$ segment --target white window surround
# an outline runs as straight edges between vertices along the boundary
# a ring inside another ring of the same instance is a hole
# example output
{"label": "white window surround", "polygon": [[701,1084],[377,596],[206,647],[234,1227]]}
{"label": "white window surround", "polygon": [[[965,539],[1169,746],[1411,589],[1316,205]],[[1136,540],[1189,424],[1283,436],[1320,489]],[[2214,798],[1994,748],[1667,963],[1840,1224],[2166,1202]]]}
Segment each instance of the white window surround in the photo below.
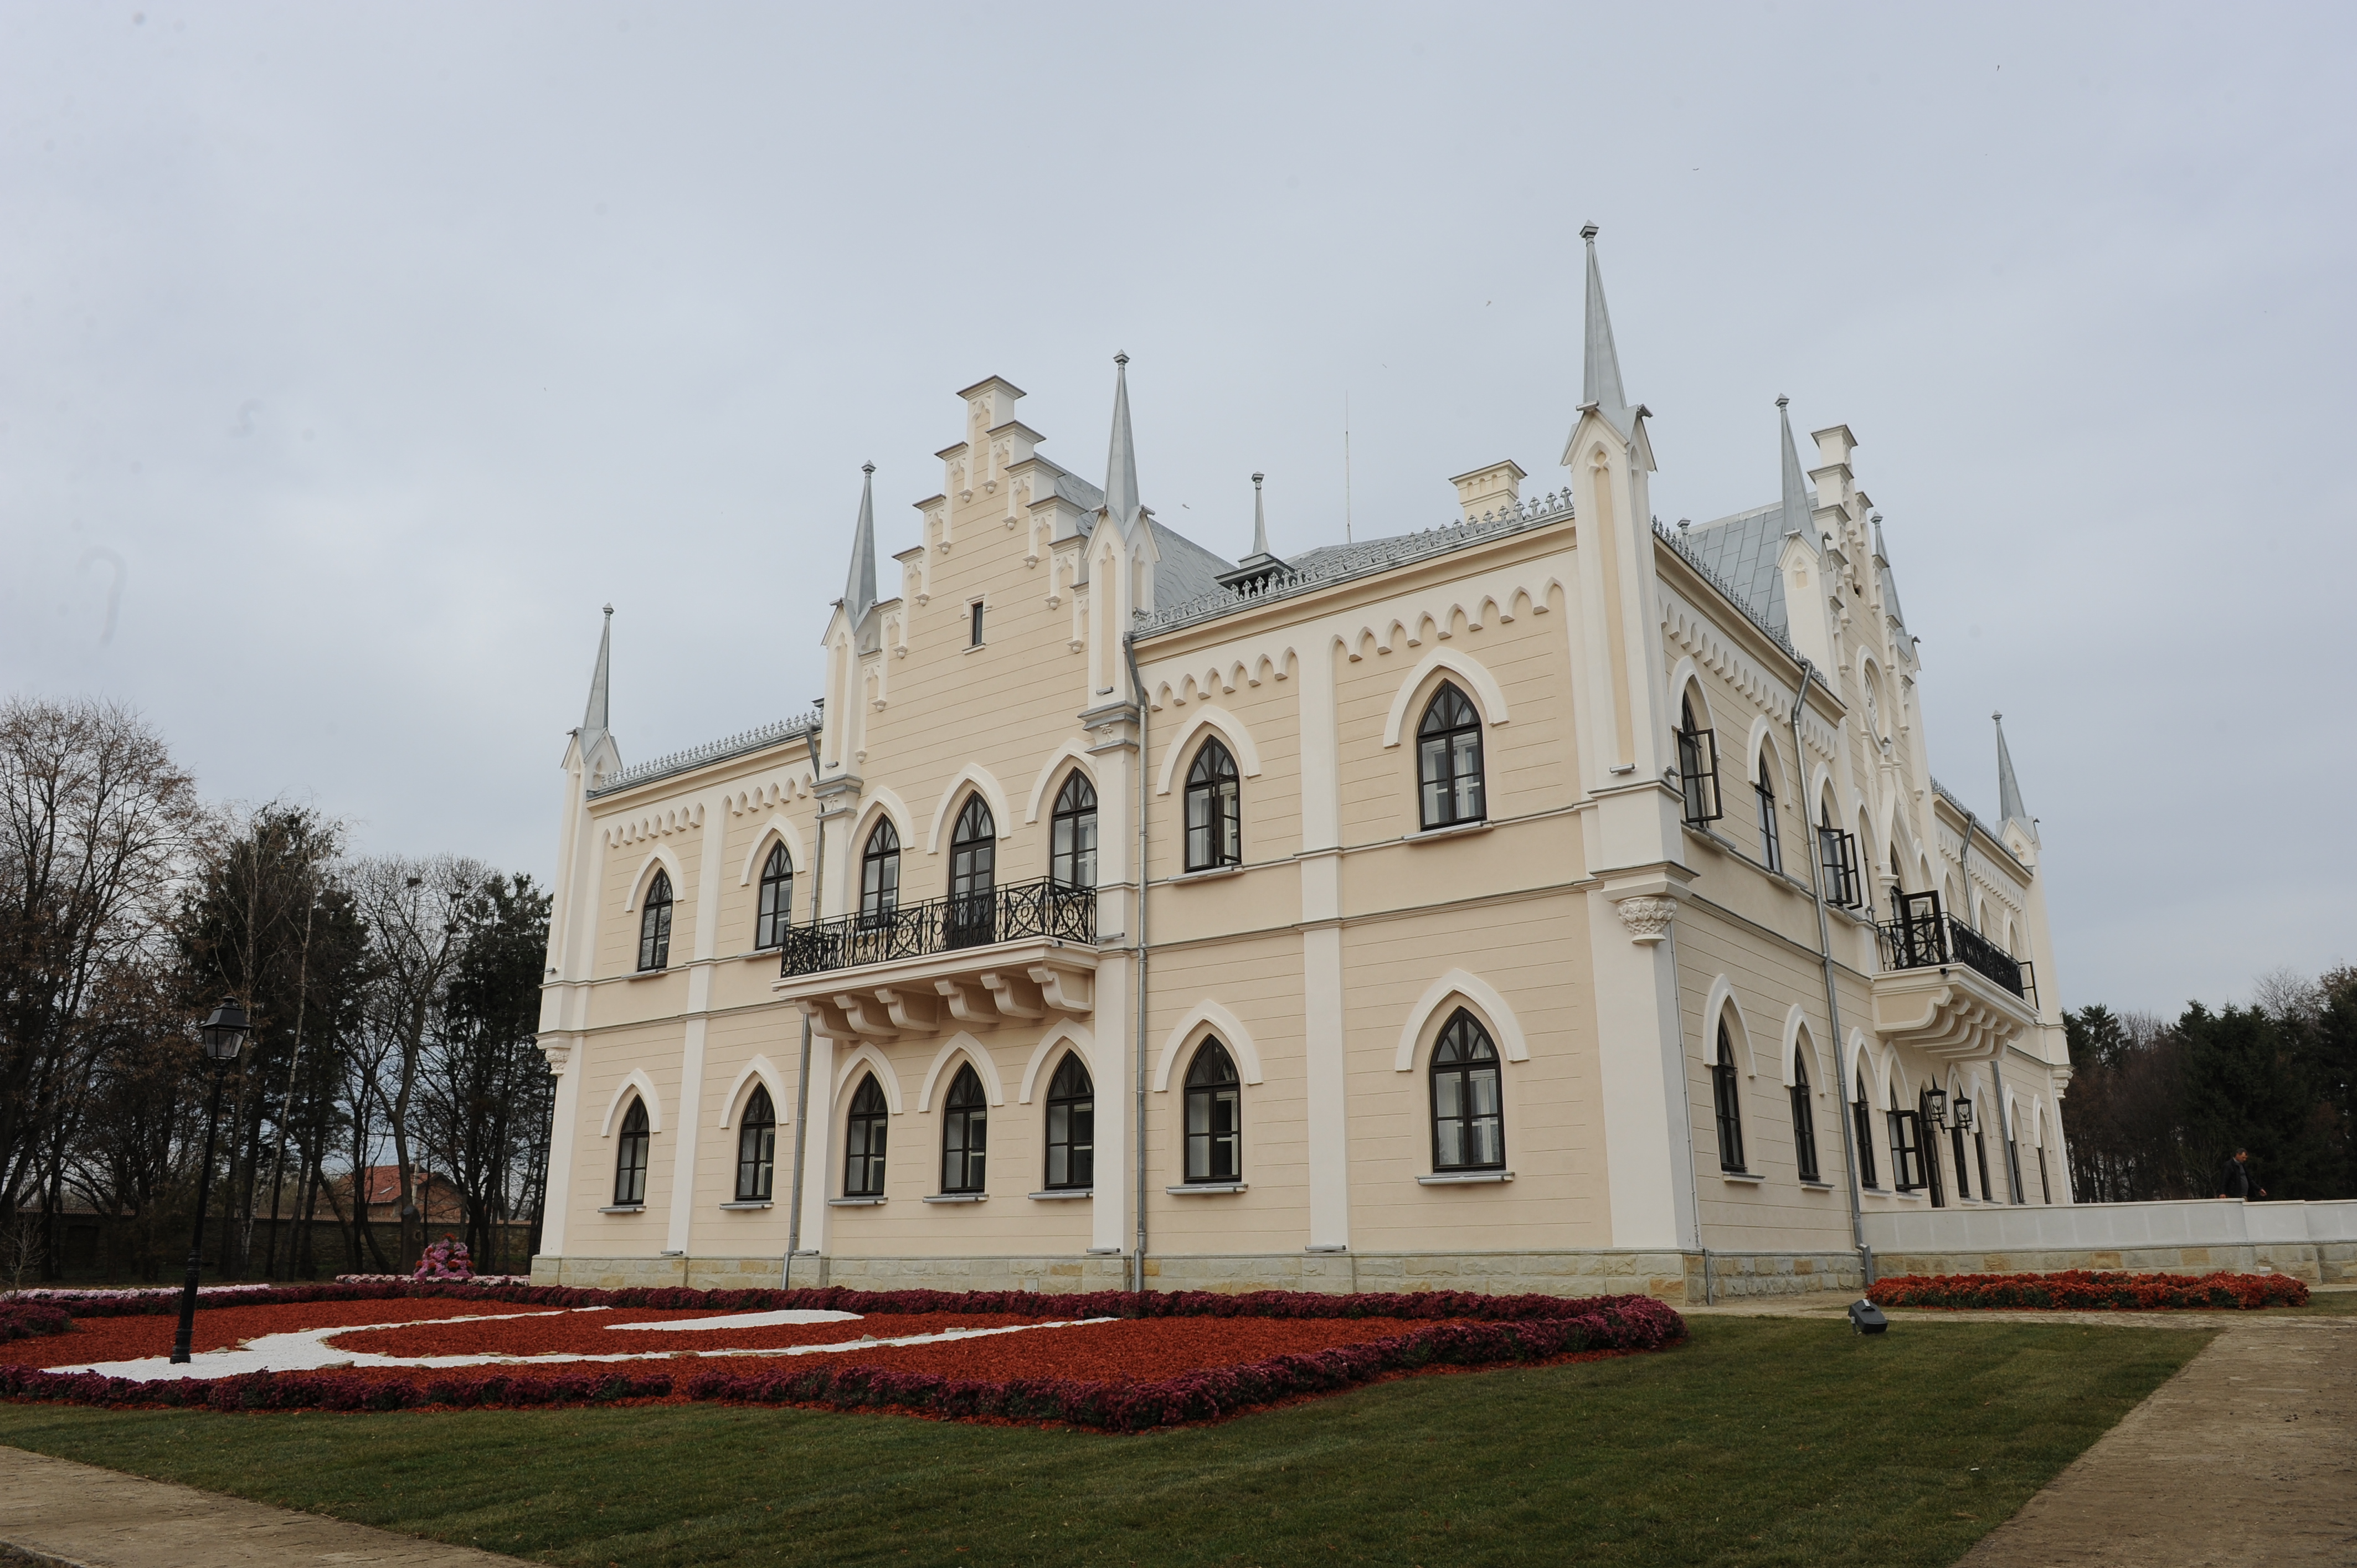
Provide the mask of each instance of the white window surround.
{"label": "white window surround", "polygon": [[1167,1036],[1155,1067],[1151,1086],[1157,1093],[1168,1091],[1171,1076],[1182,1055],[1189,1054],[1203,1033],[1216,1034],[1233,1058],[1243,1084],[1258,1086],[1263,1080],[1262,1063],[1250,1033],[1233,1013],[1215,1001],[1206,999],[1189,1011]]}
{"label": "white window surround", "polygon": [[1244,1182],[1185,1184],[1166,1187],[1166,1193],[1171,1196],[1189,1197],[1225,1196],[1243,1194],[1249,1190],[1249,1184]]}
{"label": "white window surround", "polygon": [[629,1097],[635,1092],[646,1106],[650,1134],[662,1133],[662,1102],[651,1080],[643,1069],[634,1068],[615,1089],[600,1127],[600,1136],[610,1136],[617,1118]]}
{"label": "white window surround", "polygon": [[1027,1195],[1030,1199],[1038,1201],[1058,1201],[1092,1198],[1093,1188],[1074,1188],[1071,1189],[1049,1189],[1032,1192]]}
{"label": "white window surround", "polygon": [[1058,1018],[1048,1030],[1028,1058],[1019,1084],[1018,1103],[1031,1104],[1041,1074],[1064,1047],[1076,1050],[1090,1070],[1092,1087],[1097,1077],[1092,1034],[1087,1027],[1068,1018]]}
{"label": "white window surround", "polygon": [[790,871],[799,874],[802,867],[810,864],[803,854],[803,843],[798,827],[780,813],[772,813],[757,833],[743,864],[739,882],[740,886],[751,886],[772,843],[784,843],[787,851]]}
{"label": "white window surround", "polygon": [[838,1197],[826,1199],[828,1207],[877,1207],[885,1204],[888,1200],[882,1197]]}
{"label": "white window surround", "polygon": [[1452,999],[1461,999],[1483,1024],[1506,1061],[1523,1062],[1530,1060],[1526,1039],[1516,1016],[1502,996],[1487,982],[1463,969],[1452,968],[1435,980],[1409,1011],[1395,1052],[1394,1071],[1410,1072],[1422,1051],[1429,1047],[1427,1034],[1437,1036],[1448,1015],[1443,1010]]}
{"label": "white window surround", "polygon": [[720,1203],[717,1207],[724,1210],[760,1210],[774,1208],[774,1200],[733,1200]]}
{"label": "white window surround", "polygon": [[636,911],[651,882],[653,870],[659,865],[669,873],[673,892],[674,908],[681,907],[684,899],[685,878],[682,864],[667,846],[658,846],[648,854],[634,875],[623,907],[625,913]]}
{"label": "white window surround", "polygon": [[928,854],[939,854],[944,827],[970,790],[981,793],[992,812],[995,838],[1004,840],[1010,833],[1014,820],[1002,788],[991,773],[978,764],[969,762],[957,772],[943,789],[931,822],[926,846]]}
{"label": "white window surround", "polygon": [[920,1087],[917,1108],[920,1114],[930,1112],[936,1086],[961,1054],[973,1064],[981,1081],[989,1107],[1004,1106],[1005,1092],[996,1065],[975,1036],[962,1030],[953,1036],[938,1049],[928,1069]]}
{"label": "white window surround", "polygon": [[873,1071],[884,1093],[889,1114],[899,1115],[904,1109],[899,1083],[888,1062],[871,1043],[863,1042],[847,1056],[836,1074],[832,1101],[839,1108],[855,1085],[862,1069]]}
{"label": "white window surround", "polygon": [[1702,1013],[1703,1027],[1698,1044],[1702,1058],[1706,1065],[1715,1063],[1717,1050],[1717,1029],[1722,1020],[1731,1021],[1734,1046],[1742,1052],[1748,1063],[1747,1077],[1757,1079],[1759,1067],[1751,1034],[1738,1001],[1734,997],[1730,977],[1722,972],[1714,978]]}
{"label": "white window surround", "polygon": [[1516,1177],[1512,1170],[1418,1175],[1416,1182],[1424,1186],[1449,1186],[1512,1183]]}
{"label": "white window surround", "polygon": [[1087,778],[1092,790],[1101,788],[1089,759],[1085,742],[1072,738],[1066,741],[1052,753],[1039,771],[1028,796],[1023,821],[1027,823],[1038,822],[1051,789],[1057,787],[1067,771],[1077,771]]}
{"label": "white window surround", "polygon": [[1157,777],[1157,796],[1170,794],[1176,772],[1182,760],[1191,758],[1205,728],[1218,732],[1237,763],[1241,778],[1257,778],[1263,770],[1256,748],[1248,730],[1224,709],[1206,704],[1184,721],[1167,745]]}
{"label": "white window surround", "polygon": [[728,1128],[749,1094],[751,1082],[757,1080],[770,1091],[774,1114],[782,1112],[791,1103],[784,1090],[782,1076],[764,1054],[756,1054],[737,1075],[722,1102],[716,1125],[723,1130]]}
{"label": "white window surround", "polygon": [[1483,665],[1469,654],[1454,649],[1437,649],[1427,653],[1408,674],[1395,694],[1386,718],[1383,745],[1387,749],[1398,746],[1405,739],[1410,707],[1423,684],[1437,671],[1446,671],[1473,688],[1473,695],[1485,725],[1493,726],[1508,724],[1511,714],[1502,689]]}
{"label": "white window surround", "polygon": [[922,1201],[928,1204],[977,1204],[986,1200],[987,1193],[974,1193],[970,1194],[930,1194],[923,1197]]}

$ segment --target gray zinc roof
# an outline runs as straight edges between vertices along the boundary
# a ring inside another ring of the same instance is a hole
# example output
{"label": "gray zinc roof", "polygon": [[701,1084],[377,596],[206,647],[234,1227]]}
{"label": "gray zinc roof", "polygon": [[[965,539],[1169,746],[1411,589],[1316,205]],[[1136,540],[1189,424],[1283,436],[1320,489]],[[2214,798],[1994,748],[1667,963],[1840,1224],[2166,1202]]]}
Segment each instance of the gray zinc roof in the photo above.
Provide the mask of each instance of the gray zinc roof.
{"label": "gray zinc roof", "polygon": [[1738,593],[1756,616],[1779,633],[1789,637],[1790,626],[1781,575],[1777,567],[1785,525],[1785,504],[1781,500],[1683,530],[1683,541],[1688,552],[1708,570]]}

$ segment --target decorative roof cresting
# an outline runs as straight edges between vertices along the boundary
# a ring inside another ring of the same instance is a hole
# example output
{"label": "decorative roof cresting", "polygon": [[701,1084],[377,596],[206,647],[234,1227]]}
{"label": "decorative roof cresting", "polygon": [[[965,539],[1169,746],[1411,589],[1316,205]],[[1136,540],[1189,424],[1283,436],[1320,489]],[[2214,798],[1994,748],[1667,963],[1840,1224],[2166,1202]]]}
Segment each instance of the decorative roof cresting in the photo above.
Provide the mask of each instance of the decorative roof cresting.
{"label": "decorative roof cresting", "polygon": [[606,794],[797,738],[819,727],[819,716],[814,713],[780,721],[628,767],[606,777],[603,782],[587,792],[593,797]]}

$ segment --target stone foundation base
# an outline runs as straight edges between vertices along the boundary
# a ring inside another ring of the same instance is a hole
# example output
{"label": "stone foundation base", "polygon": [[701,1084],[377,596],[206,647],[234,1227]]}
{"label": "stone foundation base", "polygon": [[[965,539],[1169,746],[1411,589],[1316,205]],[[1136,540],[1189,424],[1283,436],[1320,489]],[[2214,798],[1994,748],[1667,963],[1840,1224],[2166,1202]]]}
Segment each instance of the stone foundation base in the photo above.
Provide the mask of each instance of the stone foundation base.
{"label": "stone foundation base", "polygon": [[[1860,1262],[1854,1252],[1702,1252],[1596,1250],[1580,1251],[1438,1253],[1148,1254],[1146,1264],[1146,1288],[1158,1291],[1405,1293],[1439,1289],[1575,1296],[1637,1293],[1674,1302],[1724,1301],[1741,1297],[1864,1288]],[[1127,1289],[1132,1278],[1129,1256],[1094,1254],[997,1257],[800,1257],[794,1262],[793,1284],[861,1289],[1027,1290],[1050,1293]],[[603,1289],[668,1286],[704,1289],[776,1288],[784,1281],[780,1258],[542,1258],[533,1260],[533,1283]]]}
{"label": "stone foundation base", "polygon": [[1973,1251],[1877,1252],[1876,1260],[1878,1275],[2050,1273],[2073,1270],[2144,1272],[2199,1274],[2222,1270],[2240,1273],[2272,1272],[2292,1275],[2312,1283],[2357,1282],[2357,1242],[2283,1242],[2205,1246],[2160,1246],[2113,1249],[2061,1249]]}

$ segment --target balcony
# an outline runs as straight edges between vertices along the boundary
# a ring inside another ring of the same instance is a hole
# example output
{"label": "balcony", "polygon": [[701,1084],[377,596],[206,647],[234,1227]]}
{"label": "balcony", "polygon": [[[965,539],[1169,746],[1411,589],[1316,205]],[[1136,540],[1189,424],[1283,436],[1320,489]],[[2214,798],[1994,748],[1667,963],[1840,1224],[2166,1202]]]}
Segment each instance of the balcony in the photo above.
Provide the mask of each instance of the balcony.
{"label": "balcony", "polygon": [[819,1036],[841,1041],[882,1041],[1092,1014],[1097,892],[1042,879],[995,887],[987,895],[942,899],[829,920],[787,933],[775,993],[799,1004]]}
{"label": "balcony", "polygon": [[2038,1010],[2031,968],[1941,909],[1938,894],[1899,895],[1895,919],[1878,928],[1882,971],[1873,980],[1877,1032],[1889,1042],[1910,1045],[1952,1061],[1994,1058],[2007,1042],[2027,1033],[2037,1023]]}

